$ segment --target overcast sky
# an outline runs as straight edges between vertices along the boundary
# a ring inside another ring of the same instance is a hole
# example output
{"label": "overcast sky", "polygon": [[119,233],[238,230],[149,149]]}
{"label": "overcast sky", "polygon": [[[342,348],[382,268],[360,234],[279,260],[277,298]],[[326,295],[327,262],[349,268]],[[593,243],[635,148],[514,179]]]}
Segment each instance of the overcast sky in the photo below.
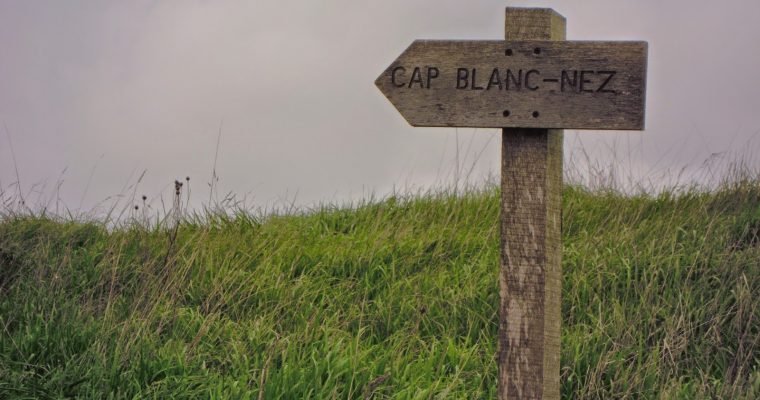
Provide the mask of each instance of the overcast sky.
{"label": "overcast sky", "polygon": [[477,182],[499,172],[499,131],[409,127],[372,82],[414,39],[502,39],[505,6],[550,6],[566,17],[568,40],[648,40],[649,62],[646,132],[565,131],[565,159],[584,157],[603,164],[614,158],[622,175],[641,180],[663,180],[686,167],[688,179],[701,179],[705,164],[725,157],[747,156],[756,168],[758,164],[751,154],[760,149],[760,3],[756,0],[704,1],[621,1],[599,0],[511,2],[502,1],[318,0],[214,1],[0,1],[0,9],[0,187],[12,192],[19,176],[23,193],[43,188],[48,197],[55,192],[68,207],[88,209],[108,197],[121,194],[145,172],[135,193],[170,198],[172,181],[190,176],[195,205],[207,200],[219,129],[221,137],[216,168],[220,195],[230,191],[258,206],[289,200],[301,205],[355,199],[370,191],[383,196],[395,187],[427,187],[447,182],[455,170],[457,136],[462,176],[475,164],[469,180]]}

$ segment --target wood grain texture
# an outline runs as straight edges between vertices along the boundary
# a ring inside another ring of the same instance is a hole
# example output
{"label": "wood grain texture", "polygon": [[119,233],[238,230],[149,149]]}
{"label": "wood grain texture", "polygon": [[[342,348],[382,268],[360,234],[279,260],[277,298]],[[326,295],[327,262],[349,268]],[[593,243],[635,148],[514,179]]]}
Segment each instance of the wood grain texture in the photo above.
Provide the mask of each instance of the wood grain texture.
{"label": "wood grain texture", "polygon": [[[571,41],[566,42],[550,41],[538,34],[552,33],[537,24],[539,17],[519,17],[527,24],[521,28],[514,28],[510,39],[503,41],[456,41],[416,40],[376,79],[376,85],[412,126],[556,128],[638,130],[644,128],[647,42]],[[533,40],[527,40],[527,34],[536,34]],[[539,14],[547,18],[557,18],[549,14]]]}
{"label": "wood grain texture", "polygon": [[[499,374],[498,399],[559,399],[561,295],[561,231],[563,131],[558,129],[521,129],[507,128],[502,131],[501,222],[501,261],[499,277],[500,292],[498,352]],[[546,9],[521,9],[507,8],[505,34],[507,40],[528,39],[561,40],[565,39],[565,20],[553,11]]]}

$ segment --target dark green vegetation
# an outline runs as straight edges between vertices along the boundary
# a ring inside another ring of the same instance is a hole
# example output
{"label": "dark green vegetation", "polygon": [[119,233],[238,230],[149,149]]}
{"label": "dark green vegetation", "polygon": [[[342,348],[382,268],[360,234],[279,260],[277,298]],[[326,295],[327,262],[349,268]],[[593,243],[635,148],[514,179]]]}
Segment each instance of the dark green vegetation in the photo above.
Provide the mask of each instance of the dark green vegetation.
{"label": "dark green vegetation", "polygon": [[[460,195],[443,194],[395,199],[349,208],[327,208],[304,214],[258,218],[245,215],[187,217],[176,230],[134,226],[110,231],[97,225],[6,215],[0,225],[0,398],[251,398],[255,399],[356,398],[494,398],[496,383],[495,342],[497,326],[498,195],[495,189]],[[568,187],[564,193],[563,325],[561,386],[567,398],[759,398],[760,388],[760,184],[754,181],[727,185],[718,191],[632,196]]]}

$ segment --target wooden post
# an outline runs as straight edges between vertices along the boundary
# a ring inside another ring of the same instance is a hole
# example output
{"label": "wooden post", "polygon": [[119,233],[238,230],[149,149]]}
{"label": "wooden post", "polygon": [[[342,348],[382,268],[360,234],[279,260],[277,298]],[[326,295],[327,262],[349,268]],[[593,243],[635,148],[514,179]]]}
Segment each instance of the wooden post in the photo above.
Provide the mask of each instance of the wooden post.
{"label": "wooden post", "polygon": [[[500,317],[498,343],[499,385],[499,399],[559,399],[561,295],[561,230],[563,129],[539,129],[505,128],[502,132],[501,220]],[[565,18],[550,9],[506,8],[505,40],[565,40]],[[538,116],[543,110],[535,110]]]}

